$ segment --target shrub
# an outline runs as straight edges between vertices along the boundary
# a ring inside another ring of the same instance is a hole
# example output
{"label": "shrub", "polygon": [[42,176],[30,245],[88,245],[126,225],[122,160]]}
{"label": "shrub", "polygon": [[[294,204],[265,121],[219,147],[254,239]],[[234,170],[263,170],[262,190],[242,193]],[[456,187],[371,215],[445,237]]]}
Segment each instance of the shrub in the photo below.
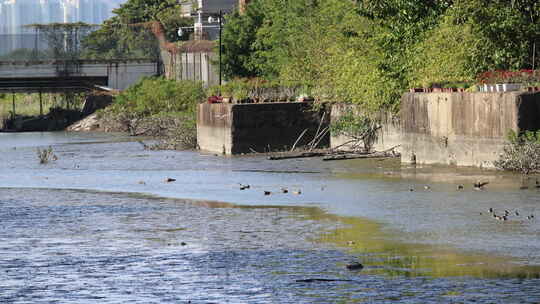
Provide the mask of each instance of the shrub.
{"label": "shrub", "polygon": [[511,130],[508,136],[509,142],[505,147],[502,154],[498,160],[494,162],[495,167],[505,170],[516,171],[526,174],[540,172],[540,131],[532,132],[534,131],[527,131],[521,134],[518,134]]}
{"label": "shrub", "polygon": [[193,111],[198,103],[204,101],[206,94],[202,82],[169,80],[162,78],[144,78],[138,83],[121,93],[116,99],[114,107],[117,111],[122,111],[127,110],[141,116],[151,116],[163,112],[167,113],[174,112],[185,112]]}
{"label": "shrub", "polygon": [[37,151],[37,155],[40,162],[40,164],[47,164],[49,161],[54,160],[54,161],[57,160],[57,156],[54,153],[52,147],[49,146],[47,149],[42,149],[38,148]]}
{"label": "shrub", "polygon": [[112,106],[100,112],[100,116],[107,130],[124,131],[136,136],[152,136],[159,139],[160,143],[152,148],[159,149],[183,149],[196,147],[196,107],[198,103],[204,101],[207,93],[201,82],[167,80],[163,78],[145,78],[119,95]]}
{"label": "shrub", "polygon": [[330,130],[333,135],[342,135],[351,139],[347,142],[352,148],[353,150],[357,150],[362,143],[364,151],[370,151],[376,139],[377,133],[381,126],[374,120],[368,116],[355,114],[351,111],[342,116],[336,121],[331,124]]}

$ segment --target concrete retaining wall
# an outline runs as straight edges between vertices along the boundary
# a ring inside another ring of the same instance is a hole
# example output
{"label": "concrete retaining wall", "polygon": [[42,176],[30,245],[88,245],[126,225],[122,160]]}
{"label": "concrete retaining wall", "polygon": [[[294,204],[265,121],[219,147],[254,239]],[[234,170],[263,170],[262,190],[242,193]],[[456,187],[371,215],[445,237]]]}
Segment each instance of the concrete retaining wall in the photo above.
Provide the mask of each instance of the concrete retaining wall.
{"label": "concrete retaining wall", "polygon": [[[402,96],[400,115],[393,120],[389,115],[382,115],[381,121],[383,125],[373,146],[375,150],[380,151],[399,145],[403,163],[436,164],[493,168],[493,161],[498,159],[506,143],[509,130],[519,131],[532,130],[540,130],[540,93],[511,92],[499,93],[479,93],[457,92],[455,93],[407,93]],[[332,106],[332,121],[337,120],[344,113],[350,111],[361,113],[355,106],[339,105]],[[331,147],[337,147],[350,139],[343,136],[331,136]]]}
{"label": "concrete retaining wall", "polygon": [[[309,104],[300,102],[284,103],[234,104],[200,104],[198,108],[197,131],[198,144],[201,150],[217,153],[234,154],[287,150],[291,148],[299,136],[304,130],[309,129],[299,142],[298,147],[306,144],[313,139],[320,122],[321,114],[317,112],[312,112]],[[329,146],[329,136],[325,136],[319,146]],[[325,120],[322,127],[328,126],[329,121]]]}
{"label": "concrete retaining wall", "polygon": [[540,106],[540,93],[508,92],[504,93],[407,93],[402,96],[400,114],[402,137],[402,162],[414,162],[422,164],[441,164],[462,166],[493,167],[493,161],[497,160],[504,147],[509,130],[519,131],[540,129],[540,123],[538,119]]}
{"label": "concrete retaining wall", "polygon": [[[419,164],[438,164],[462,166],[493,167],[493,161],[497,160],[507,141],[508,131],[540,130],[540,93],[509,92],[503,93],[457,93],[407,93],[402,96],[400,116],[394,118],[389,115],[382,115],[381,119],[383,126],[379,132],[373,148],[379,152],[401,144],[402,162],[409,163],[413,161]],[[290,103],[234,104],[199,104],[197,129],[199,145],[202,150],[220,153],[233,154],[282,150],[290,148],[303,130],[309,130],[299,145],[305,144],[313,138],[320,121],[321,114],[309,112],[310,104],[296,102]],[[330,118],[333,122],[346,112],[352,111],[359,113],[354,107],[340,104],[332,106]],[[341,135],[323,139],[323,146],[331,142],[331,147],[336,147],[349,140]],[[322,126],[327,126],[330,121],[325,121]]]}

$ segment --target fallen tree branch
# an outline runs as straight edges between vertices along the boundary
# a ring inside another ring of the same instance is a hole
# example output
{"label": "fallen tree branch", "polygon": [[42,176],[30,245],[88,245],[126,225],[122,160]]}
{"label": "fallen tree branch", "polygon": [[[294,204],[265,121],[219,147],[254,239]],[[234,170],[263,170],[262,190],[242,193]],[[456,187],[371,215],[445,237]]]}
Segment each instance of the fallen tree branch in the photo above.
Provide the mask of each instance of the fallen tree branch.
{"label": "fallen tree branch", "polygon": [[320,157],[329,155],[328,153],[324,152],[303,152],[299,153],[292,153],[294,154],[289,153],[285,153],[281,155],[277,155],[269,156],[268,159],[271,160],[281,160],[288,159],[303,158],[316,157]]}
{"label": "fallen tree branch", "polygon": [[290,151],[293,152],[296,147],[296,146],[298,143],[308,130],[309,129],[305,129],[300,135],[295,142]]}
{"label": "fallen tree branch", "polygon": [[354,159],[364,159],[371,158],[369,159],[382,158],[392,158],[399,157],[399,155],[392,153],[388,153],[374,152],[376,153],[362,154],[349,154],[333,155],[327,156],[323,158],[323,161],[341,160]]}
{"label": "fallen tree branch", "polygon": [[400,157],[400,153],[398,153],[394,151],[399,145],[383,151],[370,153],[350,153],[338,155],[329,155],[323,158],[323,161],[339,160],[354,159],[380,158],[393,158]]}

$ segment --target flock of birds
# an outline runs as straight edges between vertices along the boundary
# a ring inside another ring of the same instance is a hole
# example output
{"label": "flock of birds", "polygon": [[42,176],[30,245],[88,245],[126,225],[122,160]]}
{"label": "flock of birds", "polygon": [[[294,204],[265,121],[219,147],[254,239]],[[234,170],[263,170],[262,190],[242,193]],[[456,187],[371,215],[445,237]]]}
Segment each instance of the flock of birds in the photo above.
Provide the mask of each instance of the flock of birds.
{"label": "flock of birds", "polygon": [[[489,208],[488,211],[489,213],[494,219],[502,221],[507,221],[510,216],[520,217],[520,214],[518,210],[513,211],[515,212],[511,212],[508,210],[504,210],[504,215],[498,215],[496,214],[494,209],[493,208]],[[533,220],[534,218],[534,214],[531,214],[525,217],[528,220]],[[482,215],[482,213],[479,214]]]}
{"label": "flock of birds", "polygon": [[[488,211],[489,213],[494,219],[502,221],[507,221],[511,215],[519,218],[520,214],[518,210],[511,212],[508,210],[504,210],[504,214],[500,215],[496,214],[494,208],[489,208]],[[490,182],[481,182],[479,181],[473,184],[473,189],[479,191],[484,190],[484,187]],[[464,185],[461,184],[456,187],[458,191],[466,189]],[[535,182],[535,188],[540,189],[540,181],[537,179]],[[532,220],[535,218],[534,214],[531,214],[525,217],[528,220]],[[425,185],[423,190],[431,190],[431,186]],[[520,189],[528,189],[528,186],[521,186]],[[415,189],[411,187],[408,191],[415,191]],[[484,215],[481,211],[479,215]]]}
{"label": "flock of birds", "polygon": [[[488,182],[480,182],[480,181],[473,184],[473,189],[479,191],[484,190],[484,186],[485,186],[490,183]],[[464,188],[466,187],[462,184],[459,184],[457,187],[457,189],[458,191],[466,189]],[[425,185],[424,188],[424,190],[431,190],[431,188],[429,185]],[[412,187],[411,186],[408,190],[412,192],[416,190]],[[539,189],[540,187],[540,186],[537,180],[537,185]]]}
{"label": "flock of birds", "polygon": [[[252,187],[248,184],[244,185],[242,184],[238,184],[240,185],[239,189],[242,190],[250,189]],[[280,192],[285,194],[289,193],[289,190],[287,188],[283,187],[280,190]],[[298,190],[292,191],[290,192],[293,194],[298,195],[302,194],[302,192],[299,188]],[[274,192],[265,190],[264,192],[263,192],[265,196],[269,196],[270,195]]]}

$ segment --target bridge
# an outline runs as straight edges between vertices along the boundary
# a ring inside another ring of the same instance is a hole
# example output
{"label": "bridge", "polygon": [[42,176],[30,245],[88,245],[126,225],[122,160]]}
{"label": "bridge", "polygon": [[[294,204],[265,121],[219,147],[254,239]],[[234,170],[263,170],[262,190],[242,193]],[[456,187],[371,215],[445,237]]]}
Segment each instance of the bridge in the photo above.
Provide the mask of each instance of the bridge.
{"label": "bridge", "polygon": [[124,59],[120,60],[53,60],[31,61],[0,61],[0,92],[27,93],[33,93],[80,92],[104,87],[116,90],[123,90],[135,83],[144,76],[153,76],[162,74],[162,66],[159,60],[143,59]]}

